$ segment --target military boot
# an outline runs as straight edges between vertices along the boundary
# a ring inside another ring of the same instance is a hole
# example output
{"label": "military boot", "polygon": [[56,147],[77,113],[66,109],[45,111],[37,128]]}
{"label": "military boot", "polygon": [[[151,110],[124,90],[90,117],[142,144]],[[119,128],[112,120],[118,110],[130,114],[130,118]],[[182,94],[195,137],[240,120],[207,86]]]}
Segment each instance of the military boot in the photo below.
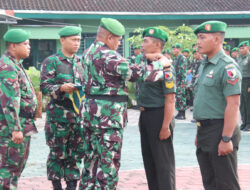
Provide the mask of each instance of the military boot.
{"label": "military boot", "polygon": [[66,181],[67,186],[65,190],[76,190],[77,182],[77,180],[73,180],[71,181]]}
{"label": "military boot", "polygon": [[52,180],[53,190],[64,190],[62,189],[61,180]]}
{"label": "military boot", "polygon": [[175,118],[176,119],[181,120],[185,120],[185,111],[179,111]]}

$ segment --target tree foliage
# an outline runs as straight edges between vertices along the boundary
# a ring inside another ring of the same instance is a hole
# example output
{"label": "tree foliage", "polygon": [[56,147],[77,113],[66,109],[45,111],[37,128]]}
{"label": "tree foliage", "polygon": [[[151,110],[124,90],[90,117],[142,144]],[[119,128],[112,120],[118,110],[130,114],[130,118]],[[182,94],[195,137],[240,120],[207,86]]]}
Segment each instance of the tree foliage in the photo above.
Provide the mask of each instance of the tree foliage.
{"label": "tree foliage", "polygon": [[[164,47],[165,49],[170,48],[171,50],[172,45],[176,43],[181,43],[182,45],[182,49],[183,49],[187,48],[192,49],[192,45],[196,43],[196,36],[194,33],[192,28],[188,26],[184,25],[182,25],[172,30],[165,26],[155,26],[167,32],[168,36],[168,40]],[[144,28],[137,28],[132,32],[136,34],[127,39],[128,40],[132,46],[137,45],[141,45],[143,40],[142,35]]]}

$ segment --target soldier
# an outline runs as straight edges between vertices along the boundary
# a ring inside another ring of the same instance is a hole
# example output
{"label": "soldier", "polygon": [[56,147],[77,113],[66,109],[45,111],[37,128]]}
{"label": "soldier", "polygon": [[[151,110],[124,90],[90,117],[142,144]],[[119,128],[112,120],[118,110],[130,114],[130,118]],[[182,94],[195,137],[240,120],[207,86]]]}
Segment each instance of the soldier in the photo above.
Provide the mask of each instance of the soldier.
{"label": "soldier", "polygon": [[239,48],[236,47],[232,49],[231,56],[235,61],[236,62],[238,63],[239,53]]}
{"label": "soldier", "polygon": [[81,34],[81,27],[67,26],[59,30],[60,41],[63,48],[55,54],[50,56],[43,61],[41,69],[41,85],[40,87],[44,95],[49,95],[51,99],[47,107],[46,112],[47,115],[46,120],[45,128],[46,142],[50,149],[50,151],[47,162],[47,174],[48,180],[51,180],[55,190],[62,190],[61,179],[64,178],[67,185],[67,190],[71,190],[76,189],[77,182],[80,178],[80,166],[82,155],[83,142],[81,133],[81,129],[79,121],[79,117],[75,111],[74,111],[72,103],[69,98],[69,94],[75,91],[76,89],[75,85],[83,85],[83,69],[79,58],[75,54],[78,50],[80,46]]}
{"label": "soldier", "polygon": [[134,64],[135,62],[135,60],[136,56],[140,55],[142,51],[141,45],[137,45],[133,46],[134,55],[133,55],[127,59],[131,62],[130,63]]}
{"label": "soldier", "polygon": [[38,132],[37,131],[34,121],[35,114],[37,107],[37,101],[31,81],[25,71],[22,64],[22,59],[29,57],[30,51],[29,37],[30,37],[29,33],[21,29],[13,29],[6,32],[4,36],[4,39],[6,43],[7,50],[1,58],[0,61],[0,107],[0,124],[1,128],[0,133],[0,141],[1,139],[0,148],[0,189],[6,190],[13,189],[17,189],[18,180],[26,164],[27,159],[28,159],[31,135]]}
{"label": "soldier", "polygon": [[166,57],[172,62],[171,54],[172,54],[170,50],[171,49],[166,49],[164,50],[163,50],[162,54]]}
{"label": "soldier", "polygon": [[[115,190],[118,182],[118,173],[120,166],[120,161],[123,133],[123,129],[127,123],[127,98],[128,93],[126,83],[127,79],[132,82],[145,77],[145,65],[131,64],[118,53],[116,51],[125,32],[124,26],[117,20],[109,18],[102,18],[97,33],[96,41],[86,50],[83,56],[83,60],[85,76],[85,89],[86,97],[81,110],[81,114],[83,122],[85,147],[84,164],[80,186],[80,189],[106,189]],[[158,78],[150,74],[145,79],[151,81]],[[156,68],[158,62],[154,62],[153,69]],[[163,74],[159,68],[159,74]],[[166,61],[166,57],[161,59]],[[151,73],[156,74],[153,70]]]}
{"label": "soldier", "polygon": [[189,55],[190,57],[190,51],[187,47],[186,49],[182,50],[182,54],[186,57],[187,63],[187,69],[188,71],[191,67],[192,62],[191,61]]}
{"label": "soldier", "polygon": [[186,83],[187,61],[186,57],[181,54],[181,44],[177,43],[172,46],[174,59],[174,62],[173,62],[176,74],[176,88],[177,86],[176,95],[176,108],[178,112],[178,113],[175,118],[178,119],[183,120],[185,119],[186,101],[185,83]]}
{"label": "soldier", "polygon": [[226,55],[230,56],[230,54],[231,46],[227,44],[225,44],[224,46],[223,44],[223,48],[224,50]]}
{"label": "soldier", "polygon": [[[174,116],[175,104],[175,92],[176,88],[175,85],[174,68],[169,66],[170,67],[164,69],[164,80],[156,82],[147,82],[139,81],[139,98],[138,103],[141,107],[141,112],[139,122],[139,124],[141,139],[142,154],[144,163],[149,190],[175,190],[175,162],[173,144],[173,137],[174,119],[171,124],[171,121]],[[159,28],[153,27],[149,27],[143,31],[144,40],[142,45],[143,51],[146,55],[143,56],[138,64],[144,64],[149,65],[153,62],[145,57],[150,53],[161,53],[165,43],[168,39],[167,33]]]}
{"label": "soldier", "polygon": [[197,121],[197,133],[195,143],[197,147],[196,153],[200,169],[205,190],[240,190],[237,172],[237,152],[240,139],[240,131],[237,125],[241,88],[241,74],[237,64],[235,61],[224,53],[222,46],[224,39],[226,27],[226,23],[218,21],[207,21],[198,26],[194,31],[197,36],[198,42],[198,49],[199,53],[208,55],[202,64],[199,69],[198,77],[195,84],[194,113],[194,117]]}
{"label": "soldier", "polygon": [[242,121],[241,130],[246,131],[250,131],[250,60],[249,45],[249,41],[244,41],[239,44],[239,48],[240,54],[238,61],[241,71],[243,79],[242,80],[241,98],[240,109],[241,117]]}

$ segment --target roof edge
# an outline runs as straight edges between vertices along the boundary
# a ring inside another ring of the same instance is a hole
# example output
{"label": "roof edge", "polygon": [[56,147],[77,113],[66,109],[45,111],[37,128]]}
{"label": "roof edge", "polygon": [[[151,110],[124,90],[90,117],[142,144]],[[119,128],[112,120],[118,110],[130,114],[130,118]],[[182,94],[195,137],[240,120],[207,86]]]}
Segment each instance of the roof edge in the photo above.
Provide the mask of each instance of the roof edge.
{"label": "roof edge", "polygon": [[19,13],[23,14],[27,13],[28,14],[64,14],[69,15],[73,14],[82,15],[143,15],[141,16],[146,15],[240,15],[250,15],[250,11],[237,11],[211,12],[105,12],[97,11],[99,12],[93,11],[54,11],[36,10],[14,10],[15,13]]}

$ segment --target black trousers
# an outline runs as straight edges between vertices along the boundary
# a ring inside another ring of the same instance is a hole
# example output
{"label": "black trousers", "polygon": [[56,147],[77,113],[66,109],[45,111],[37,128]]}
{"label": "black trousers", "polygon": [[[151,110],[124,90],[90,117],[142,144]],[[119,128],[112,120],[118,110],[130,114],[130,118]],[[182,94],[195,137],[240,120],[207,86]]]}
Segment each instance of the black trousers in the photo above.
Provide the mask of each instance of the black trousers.
{"label": "black trousers", "polygon": [[248,88],[250,87],[250,77],[246,77],[248,78],[243,78],[242,83],[241,99],[240,106],[240,110],[242,122],[242,125],[248,128],[250,128],[250,92],[248,92]]}
{"label": "black trousers", "polygon": [[[141,146],[143,159],[149,190],[176,190],[175,177],[175,162],[173,144],[173,135],[167,139],[162,141],[159,139],[159,135],[162,125],[164,114],[164,108],[142,111],[140,117],[140,122]],[[173,134],[173,126],[170,126],[172,134]]]}
{"label": "black trousers", "polygon": [[237,150],[234,150],[233,152],[226,156],[218,156],[218,152],[217,151],[209,152],[205,152],[200,148],[198,148],[196,153],[202,177],[203,183],[205,190],[240,190],[240,187],[238,182],[237,167]]}

